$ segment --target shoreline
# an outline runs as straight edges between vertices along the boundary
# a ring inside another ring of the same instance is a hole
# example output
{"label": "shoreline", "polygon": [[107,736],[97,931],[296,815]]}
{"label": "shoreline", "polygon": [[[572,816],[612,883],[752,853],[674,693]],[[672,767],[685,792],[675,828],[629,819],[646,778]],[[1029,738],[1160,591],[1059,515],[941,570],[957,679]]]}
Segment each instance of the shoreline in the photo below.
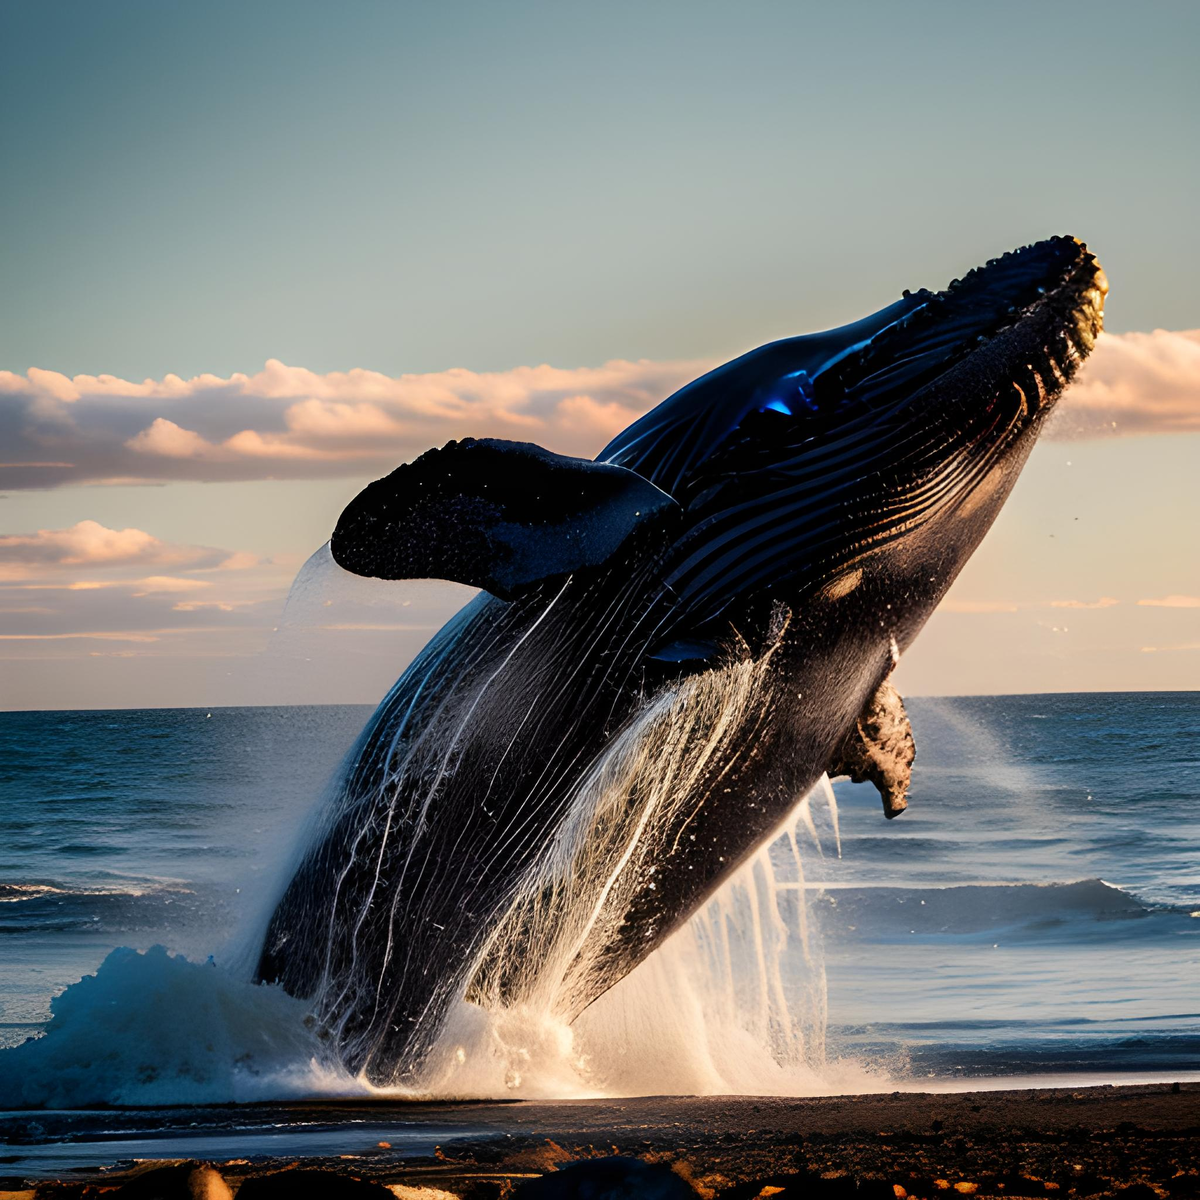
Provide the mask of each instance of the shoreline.
{"label": "shoreline", "polygon": [[[182,1109],[0,1114],[0,1197],[93,1197],[183,1157],[210,1164],[235,1192],[247,1182],[298,1169],[319,1170],[375,1183],[377,1195],[451,1197],[472,1200],[510,1195],[527,1181],[582,1159],[618,1154],[662,1166],[709,1200],[767,1195],[833,1200],[932,1199],[942,1192],[985,1197],[1097,1197],[1122,1194],[1128,1200],[1200,1197],[1200,1082],[1011,1088],[947,1092],[899,1092],[811,1098],[737,1097],[648,1097],[624,1100],[424,1102],[336,1101]],[[255,1137],[289,1122],[299,1135],[284,1153],[264,1153],[269,1140]],[[158,1144],[161,1152],[120,1157],[136,1129],[141,1145]],[[227,1148],[243,1145],[243,1153],[188,1153],[188,1144]]]}

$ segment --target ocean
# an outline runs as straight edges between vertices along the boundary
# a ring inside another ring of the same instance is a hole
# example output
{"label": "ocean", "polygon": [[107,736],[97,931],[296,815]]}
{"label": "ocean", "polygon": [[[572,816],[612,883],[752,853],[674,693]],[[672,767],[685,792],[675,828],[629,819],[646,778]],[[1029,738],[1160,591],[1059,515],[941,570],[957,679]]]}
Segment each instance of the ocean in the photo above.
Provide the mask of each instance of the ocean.
{"label": "ocean", "polygon": [[[806,919],[804,953],[775,957],[785,990],[803,991],[803,1072],[765,1078],[734,1038],[729,1071],[714,1051],[692,1074],[602,1078],[596,1038],[625,1038],[630,1020],[591,1033],[589,1056],[574,1054],[572,1080],[592,1078],[593,1090],[781,1092],[977,1086],[1015,1081],[1178,1079],[1200,1072],[1200,692],[914,699],[908,702],[918,749],[908,813],[887,823],[873,788],[838,781],[835,805],[814,797],[803,814],[799,875],[772,849],[773,894],[802,895]],[[320,1065],[301,1002],[247,982],[257,936],[325,789],[371,711],[367,706],[0,713],[0,1047],[0,1107],[189,1103],[353,1093],[352,1082]],[[685,1003],[678,977],[639,969],[657,1011]],[[517,1094],[554,1094],[562,1075],[529,1072],[524,1083],[502,1076]]]}

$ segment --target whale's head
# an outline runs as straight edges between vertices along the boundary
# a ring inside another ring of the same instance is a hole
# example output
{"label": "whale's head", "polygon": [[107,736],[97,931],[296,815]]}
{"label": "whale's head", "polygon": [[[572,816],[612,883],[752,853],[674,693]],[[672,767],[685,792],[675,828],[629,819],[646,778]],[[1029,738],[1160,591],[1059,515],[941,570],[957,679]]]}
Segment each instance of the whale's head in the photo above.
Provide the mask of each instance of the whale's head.
{"label": "whale's head", "polygon": [[724,365],[684,388],[618,436],[599,458],[634,470],[684,505],[689,529],[668,580],[697,620],[720,613],[735,595],[784,590],[789,594],[847,595],[872,575],[886,584],[901,647],[911,638],[995,518],[1052,406],[1092,346],[1101,327],[1107,280],[1093,255],[1076,238],[1059,237],[1017,250],[972,271],[941,291],[916,290],[861,321],[836,330],[771,343]]}

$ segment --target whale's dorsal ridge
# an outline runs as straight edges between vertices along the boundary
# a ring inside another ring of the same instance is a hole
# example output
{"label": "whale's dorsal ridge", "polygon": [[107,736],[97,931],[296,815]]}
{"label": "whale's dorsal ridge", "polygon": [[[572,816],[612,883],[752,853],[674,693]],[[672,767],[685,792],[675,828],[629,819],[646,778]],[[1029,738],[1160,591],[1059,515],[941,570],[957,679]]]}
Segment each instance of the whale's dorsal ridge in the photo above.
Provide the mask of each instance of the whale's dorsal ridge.
{"label": "whale's dorsal ridge", "polygon": [[555,454],[537,445],[493,439],[463,439],[429,451],[364,489],[342,513],[329,544],[336,563],[352,573],[386,579],[441,578],[477,587],[509,600],[542,582],[602,564],[617,556],[635,535],[668,530],[678,519],[681,507],[672,497],[633,471],[623,467]]}

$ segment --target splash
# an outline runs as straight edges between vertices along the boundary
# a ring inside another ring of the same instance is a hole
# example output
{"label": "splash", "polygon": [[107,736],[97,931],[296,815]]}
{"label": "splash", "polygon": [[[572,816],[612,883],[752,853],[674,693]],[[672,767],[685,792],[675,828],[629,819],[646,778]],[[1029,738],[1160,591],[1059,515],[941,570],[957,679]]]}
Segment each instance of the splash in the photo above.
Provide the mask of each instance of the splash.
{"label": "splash", "polygon": [[[306,968],[281,977],[290,991],[311,996],[312,1011],[346,1062],[365,1069],[375,1084],[423,1086],[439,1053],[448,1015],[465,1001],[490,1013],[520,1013],[533,1022],[573,1025],[580,1014],[634,968],[687,914],[669,901],[654,909],[655,887],[681,885],[672,875],[695,869],[697,902],[703,870],[726,873],[716,845],[705,856],[680,853],[705,830],[700,811],[707,802],[738,806],[751,830],[763,828],[760,797],[741,794],[729,766],[755,754],[755,733],[776,702],[772,657],[783,640],[791,613],[777,605],[764,650],[676,682],[650,697],[560,796],[532,794],[498,821],[487,802],[500,768],[461,751],[465,728],[487,718],[482,701],[512,708],[511,698],[497,685],[497,697],[484,696],[512,655],[485,669],[483,687],[457,687],[462,665],[455,618],[424,651],[383,706],[328,812],[327,823],[274,915],[267,934],[267,978],[274,978],[270,956],[285,946]],[[724,955],[727,976],[766,971],[765,943],[788,931],[783,909],[795,908],[798,940],[807,937],[804,909],[775,888],[769,852],[735,892],[742,897],[701,936]],[[457,787],[492,823],[484,840],[464,845],[426,835],[442,783],[457,774]],[[469,863],[475,879],[494,869],[505,882],[477,913],[454,881],[442,886],[447,900],[435,916],[421,887],[450,860]],[[431,714],[424,726],[408,729],[418,696]],[[776,968],[771,1005],[780,1006],[784,976]],[[394,1016],[397,995],[417,997],[402,1016]],[[795,872],[799,872],[800,853],[794,827],[789,837]],[[815,831],[808,800],[801,807],[806,832]],[[443,695],[421,695],[429,680],[439,680]],[[641,904],[650,914],[633,925],[629,915]],[[396,1054],[397,1029],[404,1029],[403,1058]],[[530,629],[548,616],[562,593],[557,594]],[[826,802],[837,838],[837,810]]]}
{"label": "splash", "polygon": [[825,1056],[826,984],[821,938],[811,923],[803,855],[822,851],[814,805],[821,805],[821,824],[836,828],[836,799],[825,778],[801,801],[777,835],[720,888],[710,901],[644,962],[570,1024],[556,1007],[553,991],[544,988],[523,1004],[489,1009],[464,1001],[457,1006],[435,1047],[422,1095],[569,1098],[663,1094],[751,1094],[812,1095],[879,1088],[883,1082],[854,1063],[830,1063]]}
{"label": "splash", "polygon": [[604,975],[604,953],[619,939],[625,914],[638,891],[647,884],[653,890],[656,864],[673,852],[688,833],[688,811],[696,809],[699,786],[709,765],[729,750],[732,737],[745,728],[748,716],[764,704],[769,653],[760,660],[745,660],[694,678],[659,696],[616,739],[574,790],[564,818],[468,972],[467,996],[489,1009],[512,1006],[513,1001],[573,1017],[597,991],[592,977]]}
{"label": "splash", "polygon": [[113,1105],[158,1105],[263,1100],[343,1090],[353,1082],[338,1078],[307,1018],[306,1006],[276,988],[257,987],[209,963],[194,963],[159,946],[142,953],[124,947],[111,952],[96,973],[69,987],[51,1002],[52,1020],[43,1036],[0,1053],[0,1108],[78,1108]]}
{"label": "splash", "polygon": [[73,985],[52,1002],[52,1021],[42,1037],[0,1054],[0,1106],[22,1108],[211,1103],[330,1096],[573,1098],[659,1094],[753,1094],[812,1095],[877,1090],[889,1083],[852,1062],[827,1062],[825,1049],[826,989],[821,937],[811,923],[810,898],[820,894],[805,883],[804,856],[822,853],[822,836],[836,824],[836,800],[825,779],[799,804],[776,837],[733,875],[709,902],[638,968],[571,1023],[545,999],[489,1010],[464,999],[453,1009],[418,1087],[382,1090],[346,1073],[310,1015],[310,1005],[214,963],[196,963],[157,947],[144,952],[115,949],[94,974]]}

